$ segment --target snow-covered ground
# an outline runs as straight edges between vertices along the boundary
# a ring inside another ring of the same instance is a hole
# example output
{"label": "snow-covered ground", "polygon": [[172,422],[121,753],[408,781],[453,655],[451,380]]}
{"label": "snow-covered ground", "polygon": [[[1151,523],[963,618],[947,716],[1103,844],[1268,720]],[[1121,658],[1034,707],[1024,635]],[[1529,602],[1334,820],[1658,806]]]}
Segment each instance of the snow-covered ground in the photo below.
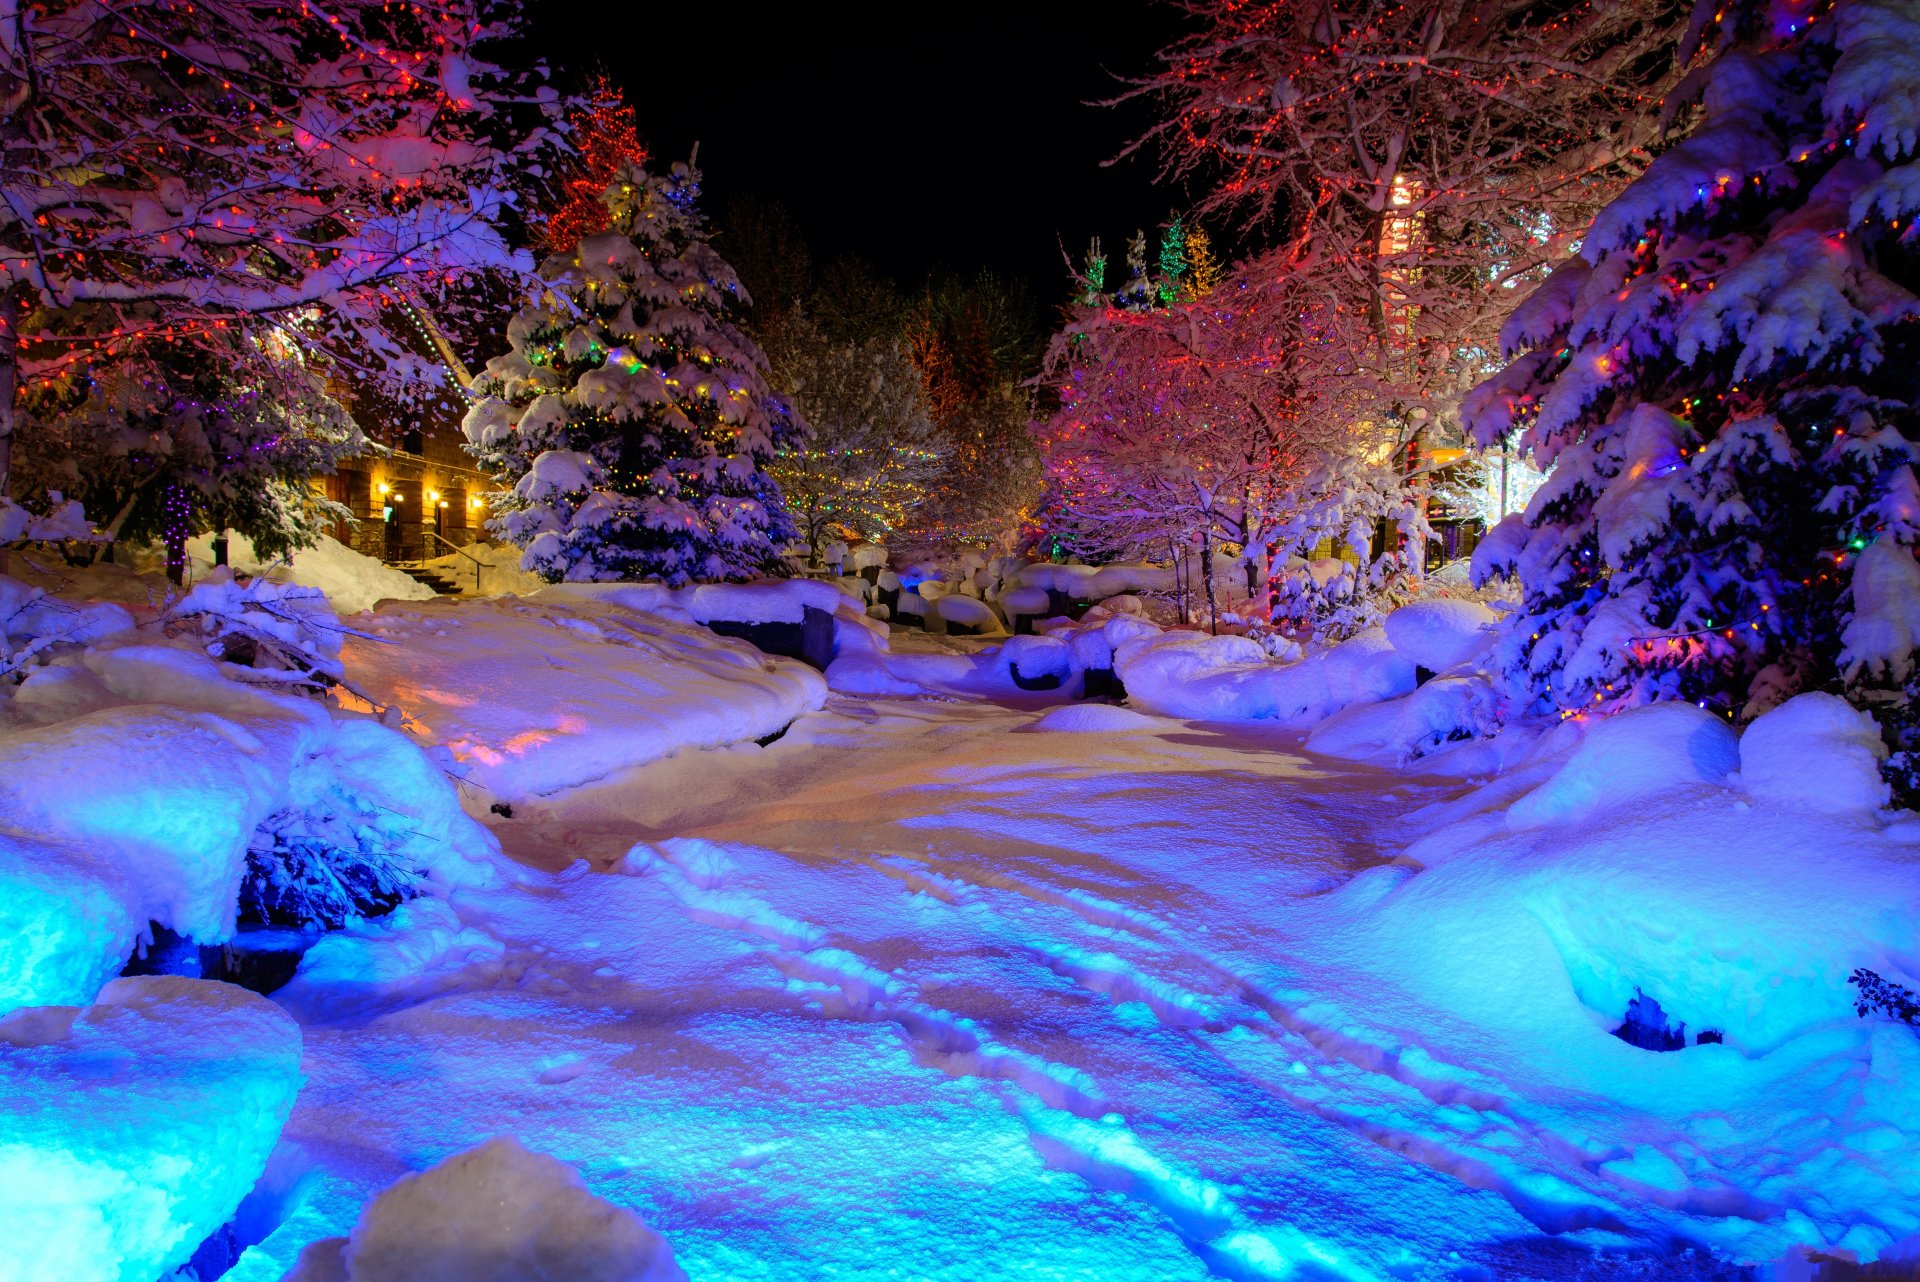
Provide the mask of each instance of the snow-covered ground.
{"label": "snow-covered ground", "polygon": [[[81,1010],[145,918],[224,938],[238,856],[260,814],[352,801],[372,836],[456,851],[418,900],[323,937],[273,1002],[299,1026],[303,1082],[265,1176],[235,1217],[236,1282],[473,1277],[567,1237],[575,1274],[743,1279],[1716,1277],[1812,1243],[1882,1258],[1920,1254],[1920,1037],[1894,1020],[1854,1016],[1853,967],[1911,984],[1920,972],[1920,818],[1886,809],[1873,736],[1839,700],[1796,699],[1740,736],[1689,704],[1470,740],[1489,687],[1473,671],[1486,611],[1457,601],[1408,610],[1348,645],[1277,663],[1247,639],[1163,632],[1122,610],[1013,640],[876,633],[831,587],[569,587],[495,601],[388,603],[344,639],[345,709],[258,688],[262,673],[209,659],[180,602],[153,616],[111,575],[112,604],[72,608],[16,591],[0,636],[15,648],[55,627],[67,641],[0,703],[0,866],[37,909],[0,944],[0,979],[30,977],[12,1000],[77,1003],[0,1013],[0,1064],[37,1117],[26,1155],[60,1151],[61,1113],[133,1064],[175,1129],[144,1140],[103,1111],[68,1185],[117,1208],[111,1153],[179,1155],[234,1092],[247,1155],[192,1199],[150,1179],[168,1235],[129,1259],[179,1262],[192,1236],[235,1205],[286,1101],[292,1028],[280,1018],[275,1066],[228,1080],[119,1009],[141,1004],[112,990]],[[836,610],[841,657],[822,675],[705,630],[700,618],[793,624],[810,608]],[[179,1028],[268,1027],[274,1010],[168,992]],[[1656,1054],[1613,1037],[1629,1005],[1653,1001],[1684,1031],[1684,1050]],[[0,1211],[50,1179],[0,1148]],[[1087,672],[1124,676],[1131,706],[1075,701]],[[167,841],[137,821],[142,808],[184,817]],[[473,1200],[512,1186],[525,1195],[477,1219]],[[238,611],[237,588],[213,581],[199,593]],[[404,734],[353,714],[362,695]],[[602,1224],[599,1239],[538,1226]],[[231,803],[193,811],[174,792]]]}
{"label": "snow-covered ground", "polygon": [[[1728,995],[1670,994],[1669,1001],[1752,1015],[1717,1044],[1657,1055],[1610,1037],[1620,975],[1705,972],[1659,950],[1714,949],[1711,938],[1666,939],[1649,895],[1697,875],[1770,837],[1785,860],[1832,848],[1832,826],[1701,784],[1598,825],[1503,839],[1494,862],[1476,866],[1457,850],[1501,795],[1426,776],[1311,757],[1282,731],[1201,726],[1089,705],[1041,712],[939,696],[911,700],[836,698],[773,745],[677,756],[518,810],[493,826],[509,853],[542,872],[521,885],[455,894],[458,925],[500,946],[417,950],[404,988],[334,1008],[325,982],[298,981],[283,999],[305,1023],[308,1080],[286,1134],[312,1166],[311,1196],[234,1277],[275,1280],[307,1239],[341,1234],[385,1183],[499,1133],[576,1166],[596,1193],[642,1214],[693,1278],[1526,1278],[1721,1275],[1683,1242],[1763,1261],[1810,1240],[1876,1253],[1919,1229],[1920,1175],[1906,1110],[1920,1055],[1911,1029],[1856,1020],[1838,977],[1765,973],[1802,956],[1788,938],[1750,960],[1726,957]],[[1858,817],[1845,831],[1882,878],[1855,891],[1912,898],[1916,833]],[[357,944],[369,968],[418,931],[372,929]],[[1887,934],[1862,921],[1812,951],[1837,956]],[[1741,923],[1743,890],[1771,881],[1760,866],[1730,877],[1724,908]],[[1774,1019],[1761,991],[1772,979],[1808,980]],[[1792,930],[1836,909],[1837,891],[1792,919]],[[1613,976],[1583,971],[1618,942]],[[1573,870],[1559,877],[1540,862],[1550,849]],[[1424,836],[1429,873],[1404,853]]]}

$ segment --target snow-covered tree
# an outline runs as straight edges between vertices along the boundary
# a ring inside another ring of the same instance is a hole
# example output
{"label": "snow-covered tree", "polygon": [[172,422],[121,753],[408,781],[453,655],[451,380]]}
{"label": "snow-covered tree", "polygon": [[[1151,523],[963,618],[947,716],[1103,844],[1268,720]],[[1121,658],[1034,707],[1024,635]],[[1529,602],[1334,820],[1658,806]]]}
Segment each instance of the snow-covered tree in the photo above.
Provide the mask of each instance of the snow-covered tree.
{"label": "snow-covered tree", "polygon": [[1693,86],[1704,99],[1700,123],[1596,218],[1579,257],[1559,269],[1516,313],[1503,334],[1515,361],[1467,400],[1470,423],[1484,444],[1518,431],[1520,444],[1554,471],[1524,512],[1495,528],[1475,555],[1476,574],[1517,573],[1525,605],[1501,652],[1524,692],[1564,713],[1686,698],[1731,716],[1752,716],[1800,689],[1899,690],[1915,671],[1920,489],[1913,471],[1920,428],[1920,270],[1913,221],[1920,211],[1920,10],[1906,0],[1729,4],[1697,14],[1697,38],[1718,53]]}
{"label": "snow-covered tree", "polygon": [[1604,199],[1644,166],[1655,125],[1647,108],[1677,74],[1672,53],[1685,6],[1666,0],[1567,6],[1520,1],[1413,0],[1388,6],[1328,0],[1250,6],[1235,0],[1182,0],[1192,32],[1161,54],[1162,68],[1135,81],[1130,95],[1156,99],[1164,118],[1139,144],[1158,147],[1167,176],[1200,186],[1199,214],[1229,212],[1263,224],[1310,269],[1329,300],[1364,321],[1375,342],[1369,361],[1396,383],[1395,395],[1407,401],[1457,390],[1492,347],[1493,332],[1515,299],[1511,289],[1563,254]]}
{"label": "snow-covered tree", "polygon": [[352,515],[314,492],[308,483],[366,447],[365,437],[290,348],[248,346],[219,368],[198,352],[182,351],[158,371],[113,363],[88,380],[77,400],[38,390],[23,396],[23,444],[17,472],[30,490],[54,490],[81,502],[99,523],[106,540],[163,541],[170,575],[178,582],[185,563],[185,542],[193,534],[233,530],[247,537],[261,557],[275,557],[314,543],[330,522]]}
{"label": "snow-covered tree", "polygon": [[707,226],[697,207],[698,175],[686,164],[660,176],[628,164],[605,189],[609,226],[543,263],[544,296],[515,315],[507,330],[512,351],[491,361],[477,386],[483,395],[463,424],[473,453],[510,493],[498,499],[490,526],[525,551],[524,566],[552,580],[659,579],[670,583],[747,578],[780,570],[779,552],[794,528],[767,471],[786,415],[767,385],[765,355],[732,319],[745,299],[733,271],[709,243]]}
{"label": "snow-covered tree", "polygon": [[308,342],[369,376],[426,377],[425,365],[384,333],[381,303],[398,291],[435,291],[471,269],[519,267],[497,230],[515,182],[537,176],[544,132],[523,130],[516,103],[538,112],[541,93],[493,63],[487,49],[509,30],[510,11],[493,0],[459,0],[423,5],[354,0],[300,6],[270,0],[69,0],[8,6],[0,17],[0,197],[0,494],[6,491],[19,390],[73,390],[113,365],[113,379],[140,381],[190,347],[219,363],[268,323],[300,326]]}
{"label": "snow-covered tree", "polygon": [[[1211,573],[1215,549],[1231,549],[1241,562],[1245,594],[1252,595],[1274,559],[1298,554],[1344,525],[1349,493],[1398,491],[1400,477],[1388,461],[1398,425],[1366,418],[1368,382],[1356,369],[1352,335],[1333,310],[1306,293],[1306,280],[1283,255],[1261,258],[1207,294],[1164,307],[1132,306],[1105,300],[1077,307],[1050,346],[1044,373],[1059,407],[1037,430],[1049,471],[1049,514],[1076,548],[1099,556],[1163,555],[1196,543],[1210,606],[1218,604]],[[1348,484],[1370,469],[1383,475],[1379,486]],[[1152,297],[1164,296],[1165,277],[1147,282]]]}
{"label": "snow-covered tree", "polygon": [[805,434],[782,447],[768,470],[780,486],[788,509],[815,559],[837,529],[880,543],[898,531],[943,469],[933,426],[927,413],[920,377],[901,340],[881,337],[835,340],[803,312],[786,317],[769,343],[772,383],[797,404]]}

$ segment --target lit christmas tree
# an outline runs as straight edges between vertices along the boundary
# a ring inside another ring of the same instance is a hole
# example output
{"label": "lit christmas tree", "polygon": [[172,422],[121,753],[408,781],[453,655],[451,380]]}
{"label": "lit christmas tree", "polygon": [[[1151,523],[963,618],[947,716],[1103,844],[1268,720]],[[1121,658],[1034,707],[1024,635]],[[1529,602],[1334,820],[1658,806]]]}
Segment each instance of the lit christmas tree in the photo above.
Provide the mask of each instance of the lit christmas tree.
{"label": "lit christmas tree", "polygon": [[1515,571],[1525,591],[1524,610],[1502,649],[1506,667],[1526,694],[1564,714],[1684,698],[1732,717],[1751,717],[1801,689],[1845,689],[1888,712],[1873,691],[1892,692],[1913,674],[1920,576],[1910,548],[1920,536],[1920,488],[1914,475],[1920,299],[1912,219],[1920,209],[1914,162],[1919,121],[1910,70],[1920,31],[1913,6],[1855,0],[1814,4],[1729,3],[1705,33],[1720,49],[1704,80],[1704,112],[1696,130],[1599,214],[1577,260],[1561,268],[1513,315],[1502,340],[1522,355],[1467,400],[1468,420],[1485,445],[1513,433],[1552,474],[1524,513],[1498,525],[1475,556],[1476,576]]}
{"label": "lit christmas tree", "polygon": [[765,472],[786,416],[767,386],[764,354],[731,318],[747,301],[732,270],[709,244],[706,224],[696,208],[698,174],[680,164],[667,176],[650,175],[628,159],[603,191],[608,226],[543,264],[547,295],[518,314],[507,328],[512,351],[491,361],[478,387],[485,394],[464,422],[472,453],[512,492],[498,499],[491,527],[525,550],[524,566],[551,580],[659,579],[668,583],[748,578],[781,570],[780,549],[794,534],[777,487]]}

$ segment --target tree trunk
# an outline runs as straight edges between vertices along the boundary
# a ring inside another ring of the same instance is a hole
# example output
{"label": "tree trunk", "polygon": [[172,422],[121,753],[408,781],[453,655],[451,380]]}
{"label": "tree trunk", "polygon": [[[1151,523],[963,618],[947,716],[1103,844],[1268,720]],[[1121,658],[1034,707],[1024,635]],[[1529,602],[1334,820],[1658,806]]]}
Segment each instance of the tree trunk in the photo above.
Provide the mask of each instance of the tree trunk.
{"label": "tree trunk", "polygon": [[[17,415],[18,375],[18,327],[20,302],[17,292],[9,291],[0,297],[0,505],[12,497],[11,472]],[[0,545],[0,575],[10,570],[9,551]]]}
{"label": "tree trunk", "polygon": [[1213,570],[1211,531],[1204,525],[1201,530],[1201,542],[1202,576],[1205,587],[1209,617],[1210,630],[1213,635],[1218,635],[1218,612]]}

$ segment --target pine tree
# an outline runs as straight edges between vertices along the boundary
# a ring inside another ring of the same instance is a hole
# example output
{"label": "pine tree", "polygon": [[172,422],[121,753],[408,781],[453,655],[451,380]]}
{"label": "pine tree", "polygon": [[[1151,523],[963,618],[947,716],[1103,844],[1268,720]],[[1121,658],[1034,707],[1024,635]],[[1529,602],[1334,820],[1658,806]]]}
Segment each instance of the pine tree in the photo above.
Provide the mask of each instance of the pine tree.
{"label": "pine tree", "polygon": [[1893,691],[1915,671],[1911,597],[1920,587],[1911,547],[1920,537],[1920,489],[1913,468],[1920,429],[1920,260],[1911,221],[1920,211],[1911,51],[1920,47],[1920,16],[1911,4],[1874,0],[1788,6],[1727,3],[1704,37],[1717,45],[1697,128],[1597,216],[1578,259],[1558,269],[1511,318],[1502,342],[1521,356],[1467,399],[1468,420],[1484,445],[1520,431],[1520,443],[1553,472],[1524,513],[1497,526],[1475,556],[1476,576],[1516,572],[1526,597],[1501,653],[1519,688],[1564,715],[1682,697],[1731,716],[1750,717],[1799,690],[1848,688],[1868,702],[1875,687]]}
{"label": "pine tree", "polygon": [[1161,306],[1168,306],[1179,300],[1185,293],[1182,279],[1188,271],[1187,244],[1186,233],[1179,215],[1175,212],[1164,229],[1158,255],[1159,277],[1156,288],[1157,300]]}
{"label": "pine tree", "polygon": [[465,426],[472,453],[511,492],[497,501],[491,527],[525,550],[523,565],[551,580],[659,579],[672,584],[751,577],[780,571],[780,550],[794,532],[777,487],[765,471],[789,419],[767,386],[765,356],[732,320],[746,300],[733,271],[708,242],[707,226],[697,209],[698,174],[683,164],[664,177],[627,164],[604,190],[609,226],[544,263],[545,296],[516,315],[506,331],[512,351],[490,362]]}

